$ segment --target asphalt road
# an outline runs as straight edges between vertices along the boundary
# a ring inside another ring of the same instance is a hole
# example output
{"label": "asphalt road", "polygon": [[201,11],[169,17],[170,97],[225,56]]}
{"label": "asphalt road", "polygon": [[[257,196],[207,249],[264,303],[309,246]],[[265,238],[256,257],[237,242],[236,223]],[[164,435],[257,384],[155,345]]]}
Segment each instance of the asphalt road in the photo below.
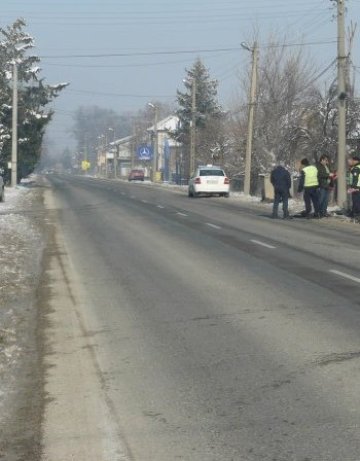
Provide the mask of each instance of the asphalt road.
{"label": "asphalt road", "polygon": [[189,460],[194,461],[355,461],[360,460],[360,319],[359,226],[328,219],[319,221],[295,219],[291,221],[271,220],[262,207],[240,204],[233,199],[213,198],[189,199],[184,193],[144,184],[55,176],[49,179],[53,188],[46,203],[55,230],[48,254],[47,393],[49,397],[44,422],[44,460],[145,461]]}

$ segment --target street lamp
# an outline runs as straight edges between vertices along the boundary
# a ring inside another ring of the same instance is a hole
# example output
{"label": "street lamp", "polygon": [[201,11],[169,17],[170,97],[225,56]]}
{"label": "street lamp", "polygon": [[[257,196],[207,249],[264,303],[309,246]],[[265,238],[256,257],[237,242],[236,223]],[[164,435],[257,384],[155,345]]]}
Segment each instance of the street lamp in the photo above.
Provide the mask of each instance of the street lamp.
{"label": "street lamp", "polygon": [[257,43],[255,40],[253,47],[249,47],[245,42],[241,43],[241,47],[246,50],[252,53],[252,70],[250,90],[249,101],[248,127],[246,148],[245,165],[244,192],[245,195],[250,195],[251,169],[251,164],[252,146],[253,136],[254,114],[256,99],[257,73],[257,69],[258,51]]}
{"label": "street lamp", "polygon": [[150,107],[154,110],[154,150],[153,155],[152,176],[152,181],[155,182],[156,176],[157,167],[158,153],[158,106],[155,105],[149,102],[148,105]]}

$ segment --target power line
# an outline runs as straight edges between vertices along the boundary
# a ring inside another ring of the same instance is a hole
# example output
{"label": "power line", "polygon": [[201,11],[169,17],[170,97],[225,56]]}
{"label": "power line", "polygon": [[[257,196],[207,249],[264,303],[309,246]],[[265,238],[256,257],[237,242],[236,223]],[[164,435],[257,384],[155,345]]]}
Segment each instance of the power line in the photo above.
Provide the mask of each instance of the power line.
{"label": "power line", "polygon": [[337,62],[337,58],[335,58],[328,66],[315,77],[307,84],[308,85],[303,88],[305,89],[309,87],[319,79]]}
{"label": "power line", "polygon": [[50,55],[39,57],[42,59],[54,59],[77,58],[98,58],[121,57],[129,57],[144,56],[167,55],[176,55],[185,54],[204,53],[224,52],[233,51],[238,51],[241,47],[234,47],[230,48],[208,49],[179,50],[167,51],[140,52],[135,52],[113,53],[107,53],[76,55]]}
{"label": "power line", "polygon": [[[194,54],[199,53],[214,53],[223,52],[238,51],[243,48],[239,45],[238,47],[203,49],[181,50],[156,51],[148,52],[134,52],[112,53],[85,54],[65,55],[48,55],[40,56],[41,59],[70,59],[77,58],[75,59],[84,58],[103,58],[147,56],[166,55]],[[320,41],[306,42],[290,43],[267,45],[259,47],[264,49],[268,48],[293,47],[319,45],[331,44],[336,43],[336,40],[330,40],[326,41]]]}
{"label": "power line", "polygon": [[138,94],[124,94],[105,92],[100,92],[88,90],[78,90],[70,89],[70,88],[66,91],[71,92],[89,94],[95,95],[108,96],[124,97],[141,98],[172,98],[175,96],[173,95],[160,95]]}
{"label": "power line", "polygon": [[154,66],[158,66],[176,64],[189,63],[189,58],[180,60],[172,61],[168,61],[154,62],[152,61],[143,63],[121,64],[67,64],[51,63],[47,63],[46,66],[57,67],[83,68],[97,68],[101,69],[120,68],[144,67]]}

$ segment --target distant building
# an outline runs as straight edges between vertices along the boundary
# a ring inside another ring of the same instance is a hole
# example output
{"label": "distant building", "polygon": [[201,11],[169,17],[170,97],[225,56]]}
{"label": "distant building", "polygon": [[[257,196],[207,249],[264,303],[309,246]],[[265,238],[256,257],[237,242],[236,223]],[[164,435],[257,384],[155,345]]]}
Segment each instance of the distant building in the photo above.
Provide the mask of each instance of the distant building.
{"label": "distant building", "polygon": [[[157,159],[158,171],[163,172],[163,180],[171,181],[176,173],[176,164],[181,145],[170,134],[175,132],[179,123],[179,118],[174,115],[170,115],[157,123],[158,153],[158,161]],[[155,125],[153,125],[146,130],[153,134],[155,130]]]}
{"label": "distant building", "polygon": [[[154,136],[157,136],[158,148],[157,170],[161,173],[161,177],[163,181],[174,181],[178,173],[181,154],[181,145],[170,136],[176,129],[179,122],[178,116],[170,115],[157,123],[156,131],[154,125],[146,129],[148,141],[143,144],[144,146],[148,145],[149,150],[153,151],[154,145]],[[145,170],[145,176],[149,177],[153,164],[152,160],[142,160],[138,158],[138,151],[140,146],[136,145],[136,141],[134,136],[128,136],[124,138],[118,139],[110,144],[115,153],[116,176],[123,177],[127,177],[131,169],[140,168]]]}

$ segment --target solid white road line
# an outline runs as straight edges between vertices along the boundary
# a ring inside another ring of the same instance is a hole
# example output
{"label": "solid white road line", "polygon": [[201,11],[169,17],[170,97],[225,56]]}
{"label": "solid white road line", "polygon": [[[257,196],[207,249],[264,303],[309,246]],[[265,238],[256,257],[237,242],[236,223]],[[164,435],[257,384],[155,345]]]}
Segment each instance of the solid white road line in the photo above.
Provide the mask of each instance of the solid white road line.
{"label": "solid white road line", "polygon": [[256,240],[252,240],[250,241],[258,245],[271,249],[275,249],[276,247],[260,241]]}
{"label": "solid white road line", "polygon": [[349,274],[341,272],[342,271],[333,270],[328,271],[334,274],[352,281],[357,282],[355,283],[360,283],[360,278],[355,277]]}
{"label": "solid white road line", "polygon": [[215,229],[221,229],[221,227],[211,223],[206,223],[206,225]]}

